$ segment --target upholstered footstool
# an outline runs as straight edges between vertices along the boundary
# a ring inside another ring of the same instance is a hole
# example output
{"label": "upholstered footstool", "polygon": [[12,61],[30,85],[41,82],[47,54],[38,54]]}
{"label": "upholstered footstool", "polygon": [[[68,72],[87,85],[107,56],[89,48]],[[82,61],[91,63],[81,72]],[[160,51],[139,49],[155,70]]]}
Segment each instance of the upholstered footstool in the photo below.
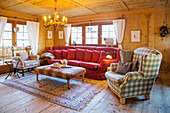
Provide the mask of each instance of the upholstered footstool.
{"label": "upholstered footstool", "polygon": [[38,82],[38,75],[41,74],[45,75],[59,78],[64,79],[66,79],[67,80],[68,88],[70,88],[69,82],[70,84],[70,79],[74,78],[75,77],[81,76],[82,74],[82,81],[84,81],[84,74],[86,73],[86,69],[82,67],[78,67],[72,66],[62,67],[62,65],[60,69],[53,67],[53,65],[47,65],[45,66],[41,66],[34,69],[36,70],[34,70],[36,73],[36,79]]}

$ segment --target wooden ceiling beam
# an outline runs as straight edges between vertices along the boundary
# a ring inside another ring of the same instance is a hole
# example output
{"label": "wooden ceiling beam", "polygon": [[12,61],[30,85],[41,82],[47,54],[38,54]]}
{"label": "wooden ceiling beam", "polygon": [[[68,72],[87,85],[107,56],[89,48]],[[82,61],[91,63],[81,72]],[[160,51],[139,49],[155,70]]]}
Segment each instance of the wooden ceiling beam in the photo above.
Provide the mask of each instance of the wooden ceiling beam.
{"label": "wooden ceiling beam", "polygon": [[130,11],[130,9],[127,5],[123,0],[119,0],[119,1],[123,8],[124,8],[128,11]]}
{"label": "wooden ceiling beam", "polygon": [[165,4],[164,7],[168,7],[168,1],[170,0],[165,0]]}
{"label": "wooden ceiling beam", "polygon": [[30,5],[33,6],[37,7],[48,10],[53,11],[53,10],[40,6],[32,4],[33,3],[29,3],[30,0],[25,0],[27,1],[21,0],[17,0],[21,3],[19,3],[6,7],[2,8],[5,9],[7,9],[21,4],[25,3]]}
{"label": "wooden ceiling beam", "polygon": [[71,2],[77,5],[87,9],[97,14],[99,14],[99,13],[83,5],[73,0],[70,0]]}
{"label": "wooden ceiling beam", "polygon": [[[20,1],[20,3],[17,3],[7,7],[3,7],[3,9],[7,9],[18,5],[31,1],[29,0],[27,0],[22,2]],[[18,1],[19,1],[19,0],[18,0]]]}

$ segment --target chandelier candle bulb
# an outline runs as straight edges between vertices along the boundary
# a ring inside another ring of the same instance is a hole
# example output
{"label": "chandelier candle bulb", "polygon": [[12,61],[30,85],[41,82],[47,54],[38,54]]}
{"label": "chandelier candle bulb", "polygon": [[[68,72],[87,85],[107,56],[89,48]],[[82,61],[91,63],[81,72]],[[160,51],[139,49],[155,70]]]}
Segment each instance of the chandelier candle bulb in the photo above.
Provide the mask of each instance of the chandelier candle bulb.
{"label": "chandelier candle bulb", "polygon": [[50,16],[44,16],[44,26],[46,27],[50,27],[52,29],[53,27],[56,31],[58,29],[58,25],[59,26],[62,28],[66,27],[68,19],[64,16],[63,17],[60,15],[58,15],[57,8],[56,9],[56,4],[57,0],[53,0],[55,1],[55,6],[53,16],[49,15]]}
{"label": "chandelier candle bulb", "polygon": [[51,19],[51,16],[49,14],[48,18]]}

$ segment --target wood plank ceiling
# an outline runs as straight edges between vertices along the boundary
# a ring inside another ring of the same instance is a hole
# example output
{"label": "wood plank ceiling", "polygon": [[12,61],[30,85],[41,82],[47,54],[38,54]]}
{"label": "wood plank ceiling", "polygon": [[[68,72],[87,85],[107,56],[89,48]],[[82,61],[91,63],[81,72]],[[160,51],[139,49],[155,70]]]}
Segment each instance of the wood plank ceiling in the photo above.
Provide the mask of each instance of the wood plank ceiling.
{"label": "wood plank ceiling", "polygon": [[[170,7],[170,0],[58,0],[57,2],[57,6],[58,12],[60,15],[64,15],[68,17],[80,16],[82,15],[97,14],[109,12],[124,11],[131,11],[140,9],[157,8]],[[41,16],[49,14],[52,14],[54,11],[55,3],[54,5],[54,0],[0,0],[0,8],[6,10],[12,11],[15,12],[19,12],[36,16]]]}

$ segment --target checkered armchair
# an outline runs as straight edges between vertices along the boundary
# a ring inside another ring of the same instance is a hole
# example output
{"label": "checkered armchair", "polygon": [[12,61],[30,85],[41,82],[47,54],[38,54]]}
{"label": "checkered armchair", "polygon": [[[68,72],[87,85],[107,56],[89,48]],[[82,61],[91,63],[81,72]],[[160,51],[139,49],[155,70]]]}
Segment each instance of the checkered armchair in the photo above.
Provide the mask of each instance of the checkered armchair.
{"label": "checkered armchair", "polygon": [[150,99],[150,93],[156,79],[158,75],[161,62],[162,58],[162,54],[158,51],[152,48],[144,47],[134,50],[132,61],[136,61],[138,60],[140,62],[138,71],[133,72],[129,72],[124,75],[113,72],[116,70],[118,64],[116,63],[112,63],[109,70],[111,70],[105,73],[107,79],[108,85],[113,92],[119,97],[120,97],[120,102],[121,104],[125,104],[125,99],[128,98],[144,95],[146,99]]}
{"label": "checkered armchair", "polygon": [[12,55],[13,61],[14,73],[18,70],[22,70],[22,74],[24,77],[24,70],[27,69],[28,69],[28,70],[38,66],[40,65],[39,56],[40,55],[32,55],[31,52],[31,48],[32,50],[31,46],[23,47],[25,48],[21,47],[14,47],[13,45],[12,50]]}

